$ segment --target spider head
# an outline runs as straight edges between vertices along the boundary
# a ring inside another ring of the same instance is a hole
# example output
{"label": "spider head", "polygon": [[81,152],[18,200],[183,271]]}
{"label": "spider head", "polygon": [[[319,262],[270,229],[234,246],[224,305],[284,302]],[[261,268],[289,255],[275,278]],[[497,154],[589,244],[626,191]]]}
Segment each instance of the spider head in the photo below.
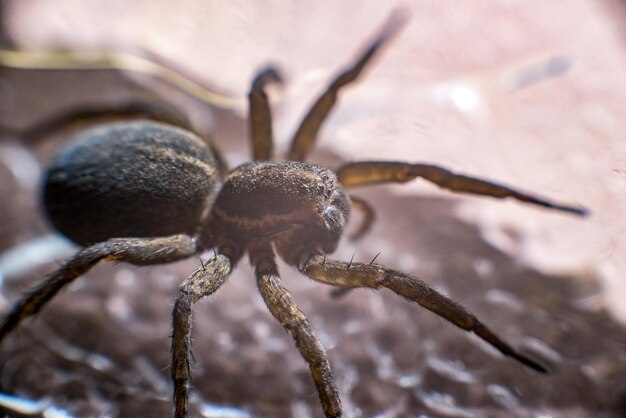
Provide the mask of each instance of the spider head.
{"label": "spider head", "polygon": [[246,241],[255,240],[265,240],[275,242],[277,247],[328,253],[334,251],[348,218],[350,206],[349,199],[333,172],[317,165],[298,162],[252,162],[238,167],[229,174],[213,205],[205,233],[211,237],[204,240],[218,245],[222,241],[238,242],[242,248],[246,246]]}
{"label": "spider head", "polygon": [[350,201],[343,188],[336,180],[333,173],[334,184],[327,190],[325,198],[320,200],[320,205],[313,213],[310,222],[295,224],[286,230],[276,235],[274,241],[276,251],[288,264],[298,265],[301,255],[320,254],[326,254],[334,252],[348,220],[350,208]]}
{"label": "spider head", "polygon": [[307,232],[312,246],[311,250],[317,250],[326,253],[330,253],[334,251],[342,234],[348,219],[350,208],[350,204],[349,199],[341,186],[336,180],[333,175],[333,184],[327,191],[327,198],[322,202],[318,218],[313,222],[306,225]]}

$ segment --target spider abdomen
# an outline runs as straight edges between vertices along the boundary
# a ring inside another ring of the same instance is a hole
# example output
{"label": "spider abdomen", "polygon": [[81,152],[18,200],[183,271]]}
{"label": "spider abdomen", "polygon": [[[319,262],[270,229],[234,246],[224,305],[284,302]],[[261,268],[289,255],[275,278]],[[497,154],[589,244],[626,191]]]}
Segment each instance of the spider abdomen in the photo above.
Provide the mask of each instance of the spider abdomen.
{"label": "spider abdomen", "polygon": [[197,230],[221,183],[217,160],[211,148],[194,135],[184,130],[156,122],[140,121],[111,124],[81,133],[50,165],[45,176],[43,193],[44,203],[49,219],[58,230],[79,244],[85,245],[117,237],[149,237],[183,233],[193,233]]}

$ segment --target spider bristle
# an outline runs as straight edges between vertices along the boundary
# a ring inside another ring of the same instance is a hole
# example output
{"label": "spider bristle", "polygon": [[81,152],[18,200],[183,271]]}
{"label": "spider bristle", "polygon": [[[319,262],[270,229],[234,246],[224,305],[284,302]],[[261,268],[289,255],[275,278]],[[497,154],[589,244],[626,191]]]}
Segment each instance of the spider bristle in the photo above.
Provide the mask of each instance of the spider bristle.
{"label": "spider bristle", "polygon": [[352,256],[349,263],[348,262],[347,270],[348,268],[349,270],[352,265],[354,258],[356,254],[356,249]]}
{"label": "spider bristle", "polygon": [[374,257],[369,264],[371,266],[375,261],[381,253],[382,252],[378,252]]}

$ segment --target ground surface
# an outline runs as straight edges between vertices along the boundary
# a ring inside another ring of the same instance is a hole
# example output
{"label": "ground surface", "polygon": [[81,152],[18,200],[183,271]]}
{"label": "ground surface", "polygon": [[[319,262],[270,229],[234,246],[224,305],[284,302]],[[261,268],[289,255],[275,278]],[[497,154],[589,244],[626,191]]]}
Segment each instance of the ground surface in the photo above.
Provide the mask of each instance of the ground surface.
{"label": "ground surface", "polygon": [[[582,220],[510,203],[451,196],[424,184],[373,188],[357,193],[375,205],[379,217],[371,234],[358,243],[344,242],[333,257],[368,261],[381,252],[376,262],[416,274],[464,304],[513,345],[548,364],[553,372],[544,377],[500,356],[480,341],[388,292],[353,291],[339,301],[329,297],[329,289],[300,277],[296,271],[282,265],[281,273],[327,349],[348,417],[620,417],[626,409],[626,343],[623,272],[626,265],[624,178],[626,96],[624,2],[576,0],[564,10],[560,1],[536,3],[480,1],[461,6],[432,1],[411,2],[411,23],[359,85],[347,91],[311,159],[333,168],[344,161],[375,158],[433,162],[589,207],[592,217]],[[236,2],[106,2],[3,1],[3,30],[19,48],[148,51],[168,59],[224,95],[243,99],[253,71],[270,61],[281,64],[289,85],[274,94],[280,151],[309,99],[382,22],[392,6],[366,2],[306,2],[291,6],[269,1],[256,7]],[[0,347],[0,391],[31,399],[45,399],[77,416],[170,416],[169,370],[170,313],[177,286],[200,262],[191,260],[172,265],[141,269],[103,264],[78,281]],[[195,363],[193,408],[198,416],[226,416],[210,408],[227,405],[253,417],[318,417],[322,414],[308,372],[289,338],[268,313],[256,291],[251,269],[244,262],[217,296],[196,306],[194,335]],[[248,159],[243,106],[222,109],[205,106],[159,81],[127,73],[0,70],[0,126],[20,128],[70,107],[141,99],[173,102],[191,116],[201,131],[211,133],[232,166]],[[4,135],[0,147],[0,263],[2,275],[1,311],[64,257],[57,241],[36,249],[34,254],[7,253],[50,233],[37,202],[37,173],[70,135],[66,132],[25,143],[18,135]]]}

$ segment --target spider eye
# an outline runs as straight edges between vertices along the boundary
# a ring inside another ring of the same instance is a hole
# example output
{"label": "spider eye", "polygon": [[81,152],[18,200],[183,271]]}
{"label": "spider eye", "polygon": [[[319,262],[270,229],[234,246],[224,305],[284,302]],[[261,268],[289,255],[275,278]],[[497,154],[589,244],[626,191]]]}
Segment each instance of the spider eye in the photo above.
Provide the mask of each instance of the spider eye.
{"label": "spider eye", "polygon": [[317,188],[317,192],[319,196],[323,196],[324,198],[328,199],[332,193],[332,189],[328,187],[327,181],[323,183],[318,183]]}
{"label": "spider eye", "polygon": [[336,189],[336,183],[334,178],[329,176],[326,174],[322,174],[321,177],[322,182],[318,184],[318,188],[319,194],[323,196],[327,199],[331,198]]}

